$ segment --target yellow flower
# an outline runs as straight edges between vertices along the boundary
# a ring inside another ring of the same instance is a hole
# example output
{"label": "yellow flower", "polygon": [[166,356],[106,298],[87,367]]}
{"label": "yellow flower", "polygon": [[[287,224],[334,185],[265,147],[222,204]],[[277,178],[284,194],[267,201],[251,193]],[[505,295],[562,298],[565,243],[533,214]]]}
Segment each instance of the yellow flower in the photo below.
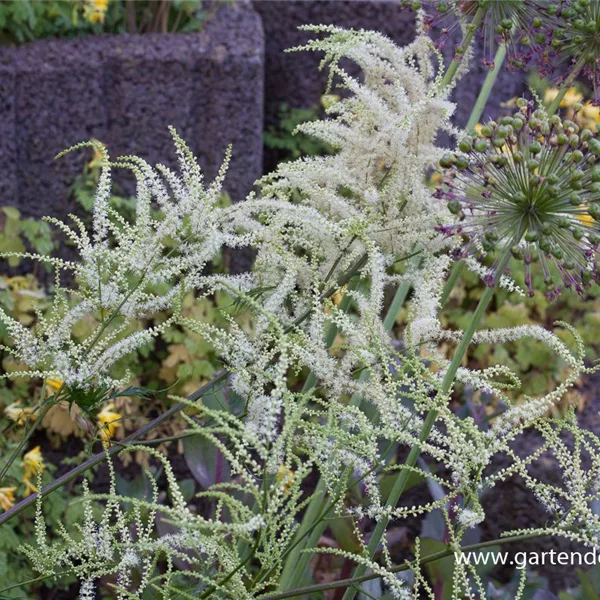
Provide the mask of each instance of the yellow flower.
{"label": "yellow flower", "polygon": [[589,102],[584,105],[582,112],[585,119],[589,119],[595,123],[600,122],[600,107],[594,105]]}
{"label": "yellow flower", "polygon": [[24,425],[32,414],[35,412],[35,409],[31,407],[20,407],[21,401],[19,401],[9,405],[4,409],[4,413],[8,418],[17,423],[17,425]]}
{"label": "yellow flower", "polygon": [[122,418],[121,414],[115,411],[115,406],[113,402],[108,402],[97,415],[97,420],[100,426],[100,435],[103,441],[107,441],[113,437],[116,431],[121,425],[118,421]]}
{"label": "yellow flower", "polygon": [[14,496],[14,492],[16,491],[16,487],[2,487],[0,490],[0,507],[5,511],[9,510],[14,504],[15,499]]}
{"label": "yellow flower", "polygon": [[[335,291],[330,298],[331,302],[334,306],[339,306],[343,298],[346,291],[346,286],[343,286]],[[330,304],[326,301],[324,308],[325,314],[331,314],[332,309]]]}
{"label": "yellow flower", "polygon": [[[102,167],[104,160],[104,155],[100,148],[95,146],[94,149],[92,158],[88,164],[88,167],[91,169]],[[92,138],[92,142],[99,144],[103,147],[107,147],[104,143],[99,140],[95,138]]]}
{"label": "yellow flower", "polygon": [[85,18],[92,23],[104,23],[105,15],[108,9],[109,0],[86,0],[84,11]]}
{"label": "yellow flower", "polygon": [[46,387],[47,395],[50,396],[54,395],[63,385],[65,383],[61,380],[56,378],[46,378]]}
{"label": "yellow flower", "polygon": [[287,492],[294,482],[295,476],[294,471],[282,464],[279,469],[276,476],[276,480],[278,484],[283,484],[283,489]]}
{"label": "yellow flower", "polygon": [[31,481],[32,477],[37,477],[38,473],[44,472],[45,467],[41,451],[40,446],[36,446],[24,455],[23,458],[22,464],[24,471],[23,479],[22,480],[26,487],[25,496],[27,496],[32,492],[36,492],[37,488]]}
{"label": "yellow flower", "polygon": [[22,276],[14,276],[12,277],[3,277],[6,284],[11,291],[16,293],[22,290],[28,289],[30,286],[30,281],[26,277]]}
{"label": "yellow flower", "polygon": [[[583,95],[576,90],[577,89],[573,87],[568,89],[559,106],[563,108],[572,107],[583,99]],[[548,88],[545,93],[544,100],[546,104],[550,104],[555,98],[558,94],[559,90],[555,88]]]}
{"label": "yellow flower", "polygon": [[331,297],[332,301],[335,306],[339,306],[345,294],[347,286],[343,286],[337,290]]}
{"label": "yellow flower", "polygon": [[591,215],[588,213],[579,213],[578,215],[577,213],[577,218],[583,223],[587,225],[593,225],[595,222]]}
{"label": "yellow flower", "polygon": [[320,99],[321,103],[321,106],[326,110],[336,103],[340,101],[341,97],[336,94],[323,94]]}

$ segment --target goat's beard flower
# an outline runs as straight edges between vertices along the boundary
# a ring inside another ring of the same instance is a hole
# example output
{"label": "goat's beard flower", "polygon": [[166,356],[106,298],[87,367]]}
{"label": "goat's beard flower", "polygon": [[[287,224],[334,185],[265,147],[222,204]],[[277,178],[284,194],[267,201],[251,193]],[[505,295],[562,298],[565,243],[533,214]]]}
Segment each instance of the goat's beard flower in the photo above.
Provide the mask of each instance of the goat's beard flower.
{"label": "goat's beard flower", "polygon": [[555,280],[562,279],[564,285],[581,293],[586,282],[599,277],[594,255],[600,239],[600,143],[598,134],[555,116],[549,118],[542,109],[535,110],[533,102],[522,98],[517,101],[518,111],[511,116],[487,123],[474,138],[468,136],[459,141],[459,151],[444,157],[440,162],[444,175],[436,196],[447,200],[449,210],[459,218],[456,224],[438,228],[450,235],[457,234],[467,239],[459,251],[463,255],[478,255],[495,254],[495,261],[486,278],[487,285],[494,285],[512,257],[524,263],[526,268],[525,281],[531,296],[533,292],[531,264],[538,261],[543,271],[547,294],[552,298],[560,292]]}

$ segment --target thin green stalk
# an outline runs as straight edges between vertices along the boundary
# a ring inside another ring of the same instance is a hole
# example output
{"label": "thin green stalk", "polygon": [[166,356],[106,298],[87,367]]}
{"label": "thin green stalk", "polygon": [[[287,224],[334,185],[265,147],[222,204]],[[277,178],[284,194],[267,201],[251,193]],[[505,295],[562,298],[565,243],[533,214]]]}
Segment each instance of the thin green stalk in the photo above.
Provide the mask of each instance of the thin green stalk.
{"label": "thin green stalk", "polygon": [[[482,22],[487,10],[485,6],[480,6],[477,11],[471,23],[467,27],[467,32],[461,46],[465,50],[469,48],[471,44],[471,42],[476,30],[478,29]],[[442,81],[442,87],[445,88],[452,82],[463,59],[461,55],[454,58],[454,59],[449,66]]]}
{"label": "thin green stalk", "polygon": [[550,105],[547,110],[548,115],[550,116],[556,113],[570,86],[566,81],[565,84],[558,92],[558,93]]}
{"label": "thin green stalk", "polygon": [[504,63],[507,52],[506,44],[500,44],[496,52],[494,59],[494,68],[487,74],[466,126],[466,131],[473,131],[476,125],[480,120],[498,75]]}
{"label": "thin green stalk", "polygon": [[547,114],[550,116],[556,113],[567,92],[572,85],[579,74],[585,63],[586,56],[582,55],[571,72],[562,85],[557,95],[553,100],[547,110]]}
{"label": "thin green stalk", "polygon": [[[310,553],[302,553],[303,549],[314,546],[315,540],[319,540],[327,527],[327,522],[323,521],[315,523],[321,511],[325,500],[326,490],[324,480],[320,478],[312,498],[303,517],[301,525],[297,533],[296,539],[305,537],[306,542],[296,545],[286,561],[280,580],[280,589],[288,589],[296,585],[303,576],[310,561]],[[407,282],[399,286],[384,318],[384,326],[387,331],[391,331],[398,313],[406,299],[411,286]],[[362,402],[362,396],[353,395],[350,404],[358,407]],[[366,381],[370,375],[368,370],[362,370],[359,376],[359,381]]]}
{"label": "thin green stalk", "polygon": [[27,443],[54,403],[53,401],[43,403],[43,404],[37,417],[31,426],[22,438],[18,446],[7,461],[0,472],[0,484],[3,480],[11,466],[24,449]]}
{"label": "thin green stalk", "polygon": [[466,263],[462,260],[453,264],[449,277],[445,284],[440,297],[440,306],[444,306],[448,300],[449,296],[461,275],[466,267]]}
{"label": "thin green stalk", "polygon": [[[268,594],[259,597],[260,600],[284,600],[288,598],[297,598],[308,595],[339,588],[347,588],[351,586],[355,586],[370,580],[377,579],[383,576],[379,573],[372,573],[363,575],[359,577],[354,576],[349,578],[332,582],[302,587],[280,593]],[[495,539],[461,547],[460,552],[464,553],[477,551],[488,547],[502,545],[514,542],[520,542],[552,535],[548,533],[531,533]],[[425,557],[417,562],[420,566],[434,562],[447,557],[453,556],[456,552],[452,549],[448,548],[447,550],[443,550]],[[391,573],[398,573],[412,569],[415,565],[415,561],[405,561],[404,563],[388,570]]]}
{"label": "thin green stalk", "polygon": [[[455,376],[465,355],[477,328],[495,292],[495,287],[487,287],[481,298],[470,322],[464,333],[460,343],[446,372],[437,399],[443,400],[451,391]],[[395,506],[405,490],[410,474],[410,468],[414,467],[421,453],[421,445],[426,441],[437,418],[438,412],[434,407],[427,414],[417,442],[412,447],[404,464],[409,468],[400,472],[386,502],[387,506]],[[368,559],[372,559],[378,548],[389,522],[389,518],[383,518],[378,521],[367,548]],[[360,577],[365,574],[367,567],[359,564],[352,577]],[[353,600],[356,594],[356,590],[349,588],[343,596],[343,600]],[[506,257],[504,266],[499,267],[499,272],[503,271],[508,259]]]}

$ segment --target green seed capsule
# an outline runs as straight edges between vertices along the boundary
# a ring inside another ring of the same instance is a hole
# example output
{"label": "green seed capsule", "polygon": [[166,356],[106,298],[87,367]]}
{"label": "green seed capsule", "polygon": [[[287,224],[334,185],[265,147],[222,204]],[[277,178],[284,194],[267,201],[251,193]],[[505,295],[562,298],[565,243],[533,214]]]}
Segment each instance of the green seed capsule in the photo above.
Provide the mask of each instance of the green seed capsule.
{"label": "green seed capsule", "polygon": [[568,141],[568,137],[563,133],[562,133],[557,136],[557,143],[562,146],[563,145],[565,145]]}
{"label": "green seed capsule", "polygon": [[531,153],[535,155],[536,154],[540,153],[542,149],[542,147],[540,143],[536,141],[534,141],[530,143],[529,148]]}
{"label": "green seed capsule", "polygon": [[569,201],[571,205],[575,206],[579,206],[582,203],[581,198],[577,193],[572,193],[569,197]]}
{"label": "green seed capsule", "polygon": [[596,139],[591,139],[588,144],[589,151],[593,154],[597,156],[600,155],[600,141]]}
{"label": "green seed capsule", "polygon": [[487,239],[482,239],[481,244],[485,252],[491,252],[495,250],[495,246],[497,246],[492,242],[488,241]]}
{"label": "green seed capsule", "polygon": [[460,204],[457,200],[453,200],[449,202],[448,202],[447,206],[449,211],[453,214],[456,215],[460,212]]}
{"label": "green seed capsule", "polygon": [[531,243],[536,242],[539,240],[539,234],[538,232],[534,230],[529,230],[525,235],[525,239],[526,241]]}
{"label": "green seed capsule", "polygon": [[521,115],[521,118],[515,117],[512,125],[515,131],[520,131],[524,126],[525,122]]}
{"label": "green seed capsule", "polygon": [[527,167],[529,171],[534,171],[539,168],[540,164],[538,160],[534,159],[531,159],[527,161]]}
{"label": "green seed capsule", "polygon": [[486,125],[481,128],[481,135],[485,137],[490,138],[493,136],[493,128],[488,125]]}
{"label": "green seed capsule", "polygon": [[575,227],[573,230],[573,237],[577,240],[581,240],[584,236],[585,233],[583,229],[579,227]]}
{"label": "green seed capsule", "polygon": [[510,250],[513,257],[518,260],[522,260],[523,258],[523,251],[520,247],[515,245],[516,246],[512,246]]}
{"label": "green seed capsule", "polygon": [[469,161],[466,157],[457,156],[455,160],[455,164],[457,168],[462,169],[466,169],[469,165]]}
{"label": "green seed capsule", "polygon": [[570,159],[574,162],[578,163],[582,161],[584,157],[584,156],[583,152],[579,150],[574,150],[570,155]]}
{"label": "green seed capsule", "polygon": [[468,153],[472,151],[473,145],[473,141],[472,137],[468,136],[467,136],[460,141],[458,145],[459,149],[463,152]]}
{"label": "green seed capsule", "polygon": [[593,134],[592,131],[586,128],[582,130],[581,135],[581,140],[585,142],[586,141],[588,141],[593,138]]}
{"label": "green seed capsule", "polygon": [[563,257],[563,252],[561,248],[557,247],[556,247],[552,249],[551,253],[556,259],[561,260]]}
{"label": "green seed capsule", "polygon": [[480,138],[474,141],[474,149],[478,152],[482,153],[486,151],[488,149],[489,145],[488,141],[484,139]]}
{"label": "green seed capsule", "polygon": [[455,156],[451,154],[446,154],[440,159],[440,163],[439,163],[442,168],[449,168],[453,166],[455,162]]}

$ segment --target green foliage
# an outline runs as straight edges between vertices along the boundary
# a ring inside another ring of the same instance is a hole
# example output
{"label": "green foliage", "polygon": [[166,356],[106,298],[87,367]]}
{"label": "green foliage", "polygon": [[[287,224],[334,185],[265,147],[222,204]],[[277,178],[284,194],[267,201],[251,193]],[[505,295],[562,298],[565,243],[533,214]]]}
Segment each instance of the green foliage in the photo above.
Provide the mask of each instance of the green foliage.
{"label": "green foliage", "polygon": [[44,38],[72,38],[84,35],[103,33],[126,33],[171,32],[186,33],[200,30],[212,11],[204,9],[202,0],[144,0],[138,1],[118,0],[4,0],[0,4],[0,44],[16,45]]}
{"label": "green foliage", "polygon": [[[47,222],[30,218],[22,219],[20,211],[16,207],[7,206],[0,208],[0,253],[21,253],[27,251],[27,243],[30,250],[43,255],[49,255],[54,247],[51,230]],[[14,267],[18,266],[22,260],[18,257],[8,257],[9,266]]]}
{"label": "green foliage", "polygon": [[[550,329],[556,321],[568,321],[581,335],[586,347],[586,358],[590,361],[595,360],[600,347],[600,286],[593,285],[583,298],[572,292],[566,291],[550,304],[542,292],[536,290],[534,298],[527,298],[500,288],[492,307],[482,322],[482,328],[497,328],[542,323]],[[484,368],[496,365],[508,365],[520,378],[523,386],[508,395],[517,398],[526,395],[542,395],[554,388],[564,375],[566,366],[563,360],[537,340],[528,338],[505,344],[482,344],[471,349],[468,356],[470,366]],[[465,329],[482,292],[477,274],[466,272],[454,289],[442,319],[444,325],[452,329]],[[542,284],[542,275],[537,275],[534,279],[534,285]],[[558,335],[568,344],[568,337],[562,334]]]}
{"label": "green foliage", "polygon": [[279,121],[277,127],[270,125],[264,133],[264,142],[267,148],[277,151],[278,160],[294,160],[303,156],[314,156],[331,153],[332,149],[330,145],[316,138],[300,132],[296,132],[297,127],[303,123],[318,120],[321,111],[317,107],[307,108],[294,108],[283,102],[280,106],[278,117]]}

